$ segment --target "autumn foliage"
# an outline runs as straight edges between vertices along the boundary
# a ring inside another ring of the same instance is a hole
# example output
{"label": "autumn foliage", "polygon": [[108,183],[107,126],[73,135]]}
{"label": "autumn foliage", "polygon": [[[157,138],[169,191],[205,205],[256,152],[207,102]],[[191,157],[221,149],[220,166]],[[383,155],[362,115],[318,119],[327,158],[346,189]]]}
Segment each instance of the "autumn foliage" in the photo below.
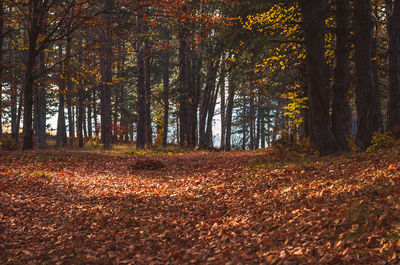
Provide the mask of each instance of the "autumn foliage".
{"label": "autumn foliage", "polygon": [[60,152],[56,151],[0,152],[0,264],[80,264],[84,263],[103,264],[226,264],[373,264],[398,263],[400,247],[400,192],[399,171],[400,149],[392,148],[365,154],[325,157],[303,156],[289,158],[284,162],[275,159],[276,149],[247,152],[215,153],[202,152],[151,156],[153,160],[161,161],[166,167],[159,170],[133,169],[131,164],[149,157],[129,154]]}

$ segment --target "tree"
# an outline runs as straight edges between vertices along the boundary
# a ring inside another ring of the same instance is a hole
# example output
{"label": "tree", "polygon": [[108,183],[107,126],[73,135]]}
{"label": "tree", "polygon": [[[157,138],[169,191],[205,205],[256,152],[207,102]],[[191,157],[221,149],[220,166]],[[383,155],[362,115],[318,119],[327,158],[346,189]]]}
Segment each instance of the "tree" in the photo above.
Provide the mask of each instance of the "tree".
{"label": "tree", "polygon": [[349,20],[349,3],[345,0],[336,0],[336,9],[335,13],[336,17],[336,62],[334,68],[334,75],[332,93],[333,91],[332,114],[332,131],[341,149],[347,151],[349,148],[346,136],[350,134],[351,116],[351,109],[347,99],[348,93],[349,81],[348,81],[350,69],[349,68],[349,58],[350,54],[349,49],[349,26],[348,28]]}
{"label": "tree", "polygon": [[387,13],[388,17],[387,19],[388,23],[389,51],[388,59],[389,61],[389,88],[388,119],[387,130],[389,131],[398,138],[400,138],[400,0],[387,0]]}
{"label": "tree", "polygon": [[372,64],[373,27],[373,23],[371,13],[371,1],[361,0],[354,0],[354,7],[355,41],[355,69],[357,117],[357,133],[356,142],[359,149],[364,150],[371,144],[372,134],[382,130],[382,121],[380,105],[380,99],[379,94],[376,88]]}
{"label": "tree", "polygon": [[327,90],[327,84],[324,71],[326,67],[324,59],[324,42],[325,38],[324,25],[325,13],[327,6],[327,1],[323,0],[301,0],[300,5],[303,17],[304,37],[307,55],[306,58],[308,75],[309,87],[310,111],[311,139],[321,156],[337,151],[337,142],[330,128],[329,104]]}

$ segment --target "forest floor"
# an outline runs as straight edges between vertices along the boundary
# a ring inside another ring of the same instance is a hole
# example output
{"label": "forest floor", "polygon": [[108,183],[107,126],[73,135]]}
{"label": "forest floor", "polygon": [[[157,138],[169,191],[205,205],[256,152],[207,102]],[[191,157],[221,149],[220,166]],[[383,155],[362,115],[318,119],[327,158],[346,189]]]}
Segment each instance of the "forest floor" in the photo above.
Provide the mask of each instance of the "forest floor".
{"label": "forest floor", "polygon": [[[139,153],[129,152],[110,152],[62,150],[0,152],[0,264],[382,264],[400,264],[400,148],[392,148],[369,154],[351,154],[324,157],[292,155],[275,148],[264,150],[241,152],[190,152],[178,154]],[[153,163],[154,158],[163,162],[166,168],[137,170],[137,160]]]}

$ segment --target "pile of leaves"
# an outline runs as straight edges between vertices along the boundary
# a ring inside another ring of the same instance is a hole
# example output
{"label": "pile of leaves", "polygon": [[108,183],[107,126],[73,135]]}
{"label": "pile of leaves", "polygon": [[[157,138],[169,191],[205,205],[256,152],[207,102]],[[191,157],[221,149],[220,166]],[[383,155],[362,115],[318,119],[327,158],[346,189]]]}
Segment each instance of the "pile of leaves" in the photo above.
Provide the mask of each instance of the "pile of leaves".
{"label": "pile of leaves", "polygon": [[104,154],[58,151],[0,152],[0,264],[7,264],[254,264],[398,264],[400,260],[400,179],[400,149],[393,148],[366,154],[324,157],[303,157],[283,163],[276,161],[274,151],[264,151],[218,153],[196,152],[179,155],[160,155],[155,157],[166,166],[155,170],[136,169],[132,166],[138,158],[124,154]]}

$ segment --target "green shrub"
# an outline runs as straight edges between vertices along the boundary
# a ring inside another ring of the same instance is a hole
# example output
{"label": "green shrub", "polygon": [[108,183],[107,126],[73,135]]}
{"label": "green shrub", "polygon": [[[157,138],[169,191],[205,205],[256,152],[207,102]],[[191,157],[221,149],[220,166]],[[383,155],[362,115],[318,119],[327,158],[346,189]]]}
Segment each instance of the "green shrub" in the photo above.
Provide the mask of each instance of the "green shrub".
{"label": "green shrub", "polygon": [[308,153],[312,151],[312,146],[310,142],[309,138],[304,138],[298,137],[294,135],[290,136],[288,132],[283,132],[280,138],[272,142],[272,146],[286,150],[301,153]]}
{"label": "green shrub", "polygon": [[373,135],[372,141],[370,146],[366,151],[367,153],[371,153],[379,149],[381,149],[391,147],[396,145],[397,143],[396,139],[390,135],[377,132],[376,131]]}
{"label": "green shrub", "polygon": [[18,148],[18,144],[13,138],[9,137],[5,137],[5,138],[0,139],[0,146],[1,146],[3,150],[11,151],[19,149]]}

